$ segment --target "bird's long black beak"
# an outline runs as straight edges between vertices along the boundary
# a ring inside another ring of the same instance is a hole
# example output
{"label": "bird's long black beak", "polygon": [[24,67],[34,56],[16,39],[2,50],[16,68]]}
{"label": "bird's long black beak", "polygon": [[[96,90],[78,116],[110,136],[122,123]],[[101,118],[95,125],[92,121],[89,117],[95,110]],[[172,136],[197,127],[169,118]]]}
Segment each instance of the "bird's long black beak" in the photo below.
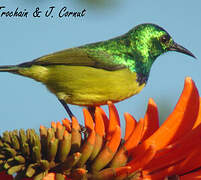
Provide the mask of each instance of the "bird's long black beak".
{"label": "bird's long black beak", "polygon": [[196,58],[189,50],[178,44],[174,42],[172,46],[170,47],[169,51],[175,51],[186,54],[186,55],[193,56],[191,57]]}

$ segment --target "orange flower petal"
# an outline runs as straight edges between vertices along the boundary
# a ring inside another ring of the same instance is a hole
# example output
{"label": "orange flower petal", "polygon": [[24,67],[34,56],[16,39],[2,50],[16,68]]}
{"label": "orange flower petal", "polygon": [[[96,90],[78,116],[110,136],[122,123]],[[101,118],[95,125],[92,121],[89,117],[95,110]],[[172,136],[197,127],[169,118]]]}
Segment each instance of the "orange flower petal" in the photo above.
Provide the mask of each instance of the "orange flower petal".
{"label": "orange flower petal", "polygon": [[124,113],[124,117],[126,122],[125,135],[124,139],[125,141],[128,140],[128,139],[134,130],[136,126],[137,123],[134,117],[128,113]]}
{"label": "orange flower petal", "polygon": [[96,107],[95,114],[95,128],[94,128],[96,133],[95,142],[92,154],[91,153],[90,159],[91,161],[94,160],[100,151],[102,147],[104,142],[105,128],[103,118],[101,114],[100,108],[98,107]]}
{"label": "orange flower petal", "polygon": [[72,133],[71,144],[71,153],[78,152],[81,144],[81,138],[80,127],[78,122],[76,118],[74,117],[72,117],[72,130],[71,135]]}
{"label": "orange flower petal", "polygon": [[103,137],[98,135],[99,134],[96,134],[94,147],[92,153],[90,157],[90,161],[93,161],[97,156],[101,150],[103,145],[104,141]]}
{"label": "orange flower petal", "polygon": [[109,140],[111,137],[113,132],[115,131],[116,127],[116,126],[120,126],[120,121],[118,113],[116,108],[112,102],[108,101],[109,113],[109,122],[107,135],[106,139]]}
{"label": "orange flower petal", "polygon": [[76,130],[80,131],[80,126],[78,120],[77,121],[76,117],[73,116],[72,119],[72,128]]}
{"label": "orange flower petal", "polygon": [[71,132],[71,125],[70,120],[69,120],[66,118],[62,120],[63,125],[64,125],[68,132]]}
{"label": "orange flower petal", "polygon": [[107,142],[106,145],[111,151],[115,153],[120,143],[121,139],[121,128],[118,126],[116,126],[116,128],[113,133],[111,138],[110,141]]}
{"label": "orange flower petal", "polygon": [[201,169],[198,170],[193,172],[192,172],[182,176],[180,176],[180,180],[197,180],[201,179]]}
{"label": "orange flower petal", "polygon": [[100,136],[103,137],[105,134],[105,129],[103,117],[101,113],[101,111],[100,107],[96,107],[95,114],[95,128],[94,128],[96,133]]}
{"label": "orange flower petal", "polygon": [[[150,174],[152,175],[143,174],[143,180],[164,180],[165,178],[166,176],[167,178],[166,173],[168,172],[159,172],[161,173]],[[143,172],[144,174],[144,171]]]}
{"label": "orange flower petal", "polygon": [[[193,130],[181,139],[174,144],[168,146],[161,151],[158,151],[154,159],[146,166],[143,168],[150,172],[156,171],[163,168],[168,167],[174,164],[174,165],[182,161],[192,152],[192,150],[196,149],[201,142],[200,135],[201,137],[201,125],[198,126],[198,127]],[[167,171],[166,173],[171,171],[169,169],[165,170]],[[174,168],[170,169],[175,171],[175,169]]]}
{"label": "orange flower petal", "polygon": [[57,129],[58,127],[62,127],[62,124],[60,122],[59,120],[56,124]]}
{"label": "orange flower petal", "polygon": [[117,150],[121,140],[121,130],[119,126],[116,126],[116,128],[111,137],[109,141],[108,140],[100,153],[99,153],[97,157],[94,161],[91,166],[92,172],[96,172],[100,170],[106,166],[111,160],[115,154]]}
{"label": "orange flower petal", "polygon": [[110,101],[108,101],[109,113],[109,118],[114,120],[115,122],[116,120],[116,124],[120,126],[120,121],[119,117],[118,112],[114,104]]}
{"label": "orange flower petal", "polygon": [[108,132],[109,122],[109,120],[106,114],[102,108],[100,107],[98,107],[102,116],[104,122],[105,130],[106,134]]}
{"label": "orange flower petal", "polygon": [[191,130],[196,119],[197,114],[199,109],[199,95],[196,87],[192,79],[188,77],[188,78],[185,79],[185,85],[179,100],[176,106],[173,111],[167,119],[159,129],[151,136],[147,139],[140,145],[136,148],[133,154],[136,155],[143,152],[144,151],[149,148],[150,145],[154,145],[155,149],[157,150],[161,149],[170,143],[172,143],[183,136],[185,134]]}
{"label": "orange flower petal", "polygon": [[[145,177],[146,175],[150,176],[154,179],[161,179],[167,176],[171,176],[177,174],[177,163],[178,165],[181,161],[182,163],[183,158],[182,160],[175,161],[173,162],[174,163],[170,162],[166,164],[163,164],[163,161],[161,164],[162,168],[160,169],[155,169],[155,170],[151,172],[146,170],[143,171]],[[177,158],[180,159],[182,158]]]}
{"label": "orange flower petal", "polygon": [[141,139],[144,125],[144,120],[142,117],[139,122],[137,124],[136,128],[135,128],[133,133],[131,134],[127,140],[118,151],[115,155],[113,159],[110,164],[110,167],[116,168],[117,167],[124,166],[128,160],[129,156],[132,152],[133,148],[138,145]]}
{"label": "orange flower petal", "polygon": [[94,124],[93,119],[90,113],[87,109],[84,108],[83,111],[85,122],[85,127],[88,129],[93,130],[94,128]]}
{"label": "orange flower petal", "polygon": [[55,129],[56,131],[56,123],[55,122],[51,122],[51,127]]}
{"label": "orange flower petal", "polygon": [[193,149],[192,149],[191,153],[180,163],[176,165],[177,171],[176,171],[178,175],[183,174],[184,174],[189,172],[200,167],[201,167],[201,158],[200,154],[201,150],[201,142]]}
{"label": "orange flower petal", "polygon": [[141,118],[137,124],[136,128],[135,129],[128,139],[124,144],[124,146],[130,155],[130,151],[139,144],[140,140],[141,140],[144,127],[144,122],[145,122],[143,118]]}
{"label": "orange flower petal", "polygon": [[201,96],[199,99],[199,110],[197,118],[195,123],[193,127],[194,128],[196,128],[200,123],[201,125]]}
{"label": "orange flower petal", "polygon": [[[175,141],[191,130],[196,119],[198,113],[199,107],[199,94],[194,82],[189,76],[185,80],[184,88],[182,92],[178,102],[174,110],[173,111],[157,132],[155,134],[155,138],[156,136],[158,140],[155,139],[155,142],[161,141],[159,145],[158,143],[158,148],[163,147],[168,144]],[[160,140],[163,139],[162,141]]]}
{"label": "orange flower petal", "polygon": [[159,127],[159,122],[158,111],[157,106],[152,98],[150,98],[148,104],[147,110],[144,118],[145,122],[143,133],[142,141],[146,139],[152,135]]}
{"label": "orange flower petal", "polygon": [[147,149],[145,153],[140,156],[138,156],[132,160],[128,163],[127,162],[127,166],[131,166],[131,168],[130,172],[134,172],[138,170],[143,169],[144,166],[152,160],[156,152],[154,147],[150,146],[149,149]]}

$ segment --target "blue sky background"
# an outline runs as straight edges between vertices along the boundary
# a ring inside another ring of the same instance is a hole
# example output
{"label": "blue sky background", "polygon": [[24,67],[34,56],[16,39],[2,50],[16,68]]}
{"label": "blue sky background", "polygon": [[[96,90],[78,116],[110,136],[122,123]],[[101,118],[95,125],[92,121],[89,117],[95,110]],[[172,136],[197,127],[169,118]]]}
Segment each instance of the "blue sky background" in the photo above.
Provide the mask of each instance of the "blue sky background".
{"label": "blue sky background", "polygon": [[[141,93],[125,101],[116,104],[123,124],[123,113],[128,112],[135,116],[136,119],[143,117],[146,110],[148,100],[151,96],[158,105],[161,120],[164,120],[173,109],[183,88],[184,80],[185,76],[191,76],[195,82],[201,93],[201,52],[200,48],[201,40],[201,0],[190,1],[184,0],[171,0],[167,1],[155,0],[150,1],[144,0],[126,0],[122,1],[114,0],[110,2],[106,2],[105,6],[97,3],[89,4],[82,0],[59,0],[55,1],[51,0],[31,0],[1,0],[0,6],[6,6],[6,10],[15,10],[18,6],[20,10],[26,9],[29,13],[28,18],[4,17],[0,17],[0,64],[5,65],[16,64],[34,59],[43,55],[60,50],[81,45],[88,43],[104,40],[123,34],[138,24],[147,22],[151,23],[155,23],[166,29],[172,36],[176,42],[187,48],[197,56],[197,60],[183,54],[172,52],[159,57],[152,67],[148,83]],[[66,117],[66,113],[53,94],[49,93],[44,85],[27,78],[7,73],[0,73],[0,133],[6,130],[25,128],[33,128],[38,129],[41,124],[49,127],[51,121],[58,121]],[[58,12],[63,6],[67,7],[69,11],[79,11],[84,9],[88,10],[83,18],[57,18]],[[32,14],[37,6],[44,12],[51,6],[55,6],[55,10],[53,14],[53,18],[42,17],[33,19]],[[81,122],[83,118],[81,108],[76,106],[69,106]]]}

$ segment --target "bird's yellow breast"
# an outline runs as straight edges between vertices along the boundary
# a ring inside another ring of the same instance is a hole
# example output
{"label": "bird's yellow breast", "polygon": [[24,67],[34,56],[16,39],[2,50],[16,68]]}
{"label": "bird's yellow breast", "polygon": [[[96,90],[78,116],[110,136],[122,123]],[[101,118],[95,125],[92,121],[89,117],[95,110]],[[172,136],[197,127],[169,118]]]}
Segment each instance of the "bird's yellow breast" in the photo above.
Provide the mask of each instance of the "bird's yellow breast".
{"label": "bird's yellow breast", "polygon": [[136,80],[137,76],[135,72],[131,72],[127,69],[122,69],[114,71],[111,71],[84,66],[54,65],[45,67],[39,66],[32,66],[27,73],[25,69],[21,74],[32,78],[45,84],[50,91],[55,94],[60,99],[64,99],[67,103],[71,104],[91,106],[92,105],[102,105],[107,103],[107,101],[117,102],[127,98],[135,94],[139,93],[145,84],[140,85]]}

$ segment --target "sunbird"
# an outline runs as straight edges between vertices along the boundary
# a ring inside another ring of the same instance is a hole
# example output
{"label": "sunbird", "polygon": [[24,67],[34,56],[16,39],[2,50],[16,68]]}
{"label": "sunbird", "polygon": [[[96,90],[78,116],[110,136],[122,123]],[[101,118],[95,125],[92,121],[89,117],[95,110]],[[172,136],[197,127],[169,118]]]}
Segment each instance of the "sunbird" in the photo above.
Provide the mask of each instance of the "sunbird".
{"label": "sunbird", "polygon": [[74,116],[67,104],[86,106],[90,109],[94,109],[95,106],[103,105],[110,101],[114,103],[124,100],[140,92],[147,82],[152,65],[158,56],[169,51],[176,51],[196,58],[190,51],[175,42],[166,30],[159,26],[154,24],[145,23],[137,26],[132,29],[125,34],[111,39],[68,49],[46,55],[38,58],[32,61],[26,62],[16,65],[4,66],[0,66],[0,72],[9,72],[31,78],[46,85],[47,89],[55,95],[64,107],[70,117]]}

